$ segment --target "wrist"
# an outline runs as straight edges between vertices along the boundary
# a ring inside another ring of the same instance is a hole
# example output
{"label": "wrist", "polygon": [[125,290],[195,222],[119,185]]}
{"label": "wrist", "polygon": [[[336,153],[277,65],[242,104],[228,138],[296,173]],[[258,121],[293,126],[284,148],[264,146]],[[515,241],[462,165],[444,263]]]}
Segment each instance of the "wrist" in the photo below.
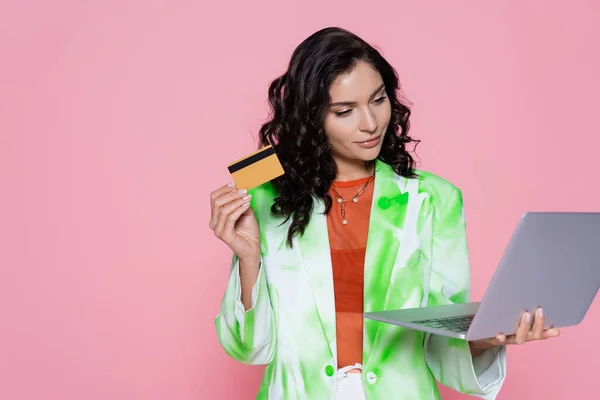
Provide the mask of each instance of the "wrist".
{"label": "wrist", "polygon": [[260,255],[253,255],[239,256],[238,254],[239,263],[240,261],[240,266],[244,265],[245,266],[254,266],[258,267],[260,263]]}
{"label": "wrist", "polygon": [[252,308],[252,290],[257,281],[260,269],[260,256],[255,256],[253,257],[239,258],[239,272],[241,288],[241,301],[244,306],[244,310],[247,311]]}
{"label": "wrist", "polygon": [[481,355],[496,346],[488,342],[482,341],[471,341],[469,342],[468,342],[472,357],[476,357]]}

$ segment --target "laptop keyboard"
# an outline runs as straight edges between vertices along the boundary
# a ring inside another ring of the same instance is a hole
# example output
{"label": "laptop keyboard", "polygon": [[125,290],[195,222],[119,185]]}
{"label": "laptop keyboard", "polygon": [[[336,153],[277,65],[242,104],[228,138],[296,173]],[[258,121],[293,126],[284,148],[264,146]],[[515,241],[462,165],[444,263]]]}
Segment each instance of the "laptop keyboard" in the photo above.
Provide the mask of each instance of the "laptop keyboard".
{"label": "laptop keyboard", "polygon": [[440,318],[417,321],[413,321],[413,323],[424,325],[435,328],[444,329],[449,330],[455,332],[463,332],[467,331],[475,315],[468,315],[466,316]]}

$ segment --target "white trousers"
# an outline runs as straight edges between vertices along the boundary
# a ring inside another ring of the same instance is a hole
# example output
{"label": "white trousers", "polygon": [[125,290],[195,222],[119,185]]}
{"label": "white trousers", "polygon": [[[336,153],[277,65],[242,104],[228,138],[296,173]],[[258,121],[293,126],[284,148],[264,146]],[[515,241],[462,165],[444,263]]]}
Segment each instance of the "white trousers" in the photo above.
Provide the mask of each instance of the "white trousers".
{"label": "white trousers", "polygon": [[362,373],[346,372],[353,369],[358,369],[362,370],[362,364],[357,364],[352,366],[348,366],[341,368],[337,371],[337,382],[335,400],[366,400],[366,396],[362,379],[363,377]]}

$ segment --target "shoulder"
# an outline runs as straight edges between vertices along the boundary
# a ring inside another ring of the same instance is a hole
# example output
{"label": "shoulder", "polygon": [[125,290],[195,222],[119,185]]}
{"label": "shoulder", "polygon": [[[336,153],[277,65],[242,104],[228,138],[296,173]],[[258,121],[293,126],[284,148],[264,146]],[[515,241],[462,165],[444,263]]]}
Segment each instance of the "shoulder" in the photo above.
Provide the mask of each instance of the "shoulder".
{"label": "shoulder", "polygon": [[455,223],[463,224],[464,210],[462,191],[454,184],[446,179],[427,171],[420,171],[415,171],[418,175],[419,187],[419,193],[425,193],[430,207],[435,224],[447,224],[453,227]]}
{"label": "shoulder", "polygon": [[461,196],[461,190],[456,185],[445,178],[428,171],[420,170],[414,170],[417,176],[418,184],[420,192],[425,192],[433,196],[442,198],[442,199],[454,196]]}
{"label": "shoulder", "polygon": [[376,172],[376,177],[379,181],[381,186],[390,187],[387,185],[398,185],[401,192],[407,192],[426,197],[435,202],[442,201],[456,195],[460,196],[461,192],[459,188],[447,179],[428,171],[417,169],[414,170],[414,177],[408,178],[400,175],[395,172],[391,165],[378,160]]}
{"label": "shoulder", "polygon": [[448,208],[462,207],[463,199],[461,190],[454,183],[443,177],[428,171],[420,170],[414,170],[416,176],[411,178],[404,178],[396,175],[395,181],[398,182],[401,191],[406,191],[410,195],[417,195],[423,198],[426,204],[436,210]]}

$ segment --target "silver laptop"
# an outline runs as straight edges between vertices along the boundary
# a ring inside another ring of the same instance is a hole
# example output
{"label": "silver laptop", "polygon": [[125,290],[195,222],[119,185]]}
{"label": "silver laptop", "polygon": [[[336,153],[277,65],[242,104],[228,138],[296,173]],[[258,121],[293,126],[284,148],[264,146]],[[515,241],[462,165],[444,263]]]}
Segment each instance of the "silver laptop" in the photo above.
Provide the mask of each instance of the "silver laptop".
{"label": "silver laptop", "polygon": [[510,241],[481,302],[363,313],[366,318],[441,335],[470,340],[475,340],[494,337],[501,333],[508,335],[516,332],[523,311],[533,312],[538,306],[544,309],[545,328],[554,327],[559,328],[577,325],[582,321],[600,287],[600,213],[552,212],[527,212],[521,219]]}

